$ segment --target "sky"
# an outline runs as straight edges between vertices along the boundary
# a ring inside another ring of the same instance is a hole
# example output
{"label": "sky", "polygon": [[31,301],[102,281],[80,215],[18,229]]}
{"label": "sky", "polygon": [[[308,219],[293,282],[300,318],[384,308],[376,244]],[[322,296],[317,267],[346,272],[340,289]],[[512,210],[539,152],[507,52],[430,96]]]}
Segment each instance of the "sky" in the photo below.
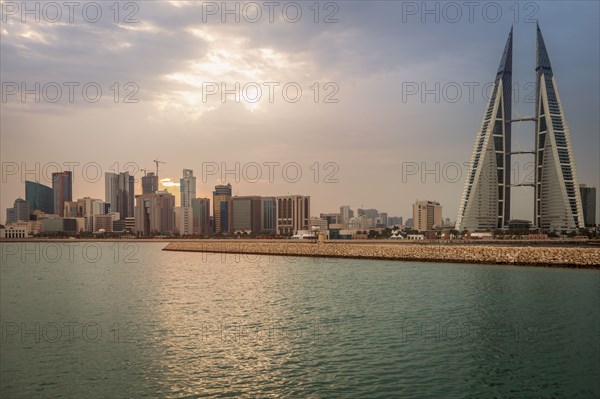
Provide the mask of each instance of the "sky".
{"label": "sky", "polygon": [[[24,197],[24,180],[36,180],[51,186],[50,174],[60,169],[74,170],[73,198],[88,196],[104,199],[104,172],[130,171],[138,178],[146,171],[156,171],[154,160],[160,160],[159,176],[177,184],[184,168],[193,169],[197,179],[197,197],[211,197],[214,184],[232,183],[236,195],[311,195],[311,215],[339,211],[340,206],[376,208],[390,216],[411,217],[414,200],[437,200],[443,205],[443,217],[455,220],[476,132],[480,128],[490,83],[494,80],[509,30],[514,27],[513,116],[533,115],[536,21],[542,30],[570,128],[580,183],[600,187],[600,3],[593,1],[492,2],[410,2],[391,1],[283,2],[212,2],[188,1],[82,2],[70,7],[61,2],[26,2],[1,1],[0,68],[3,100],[0,104],[1,219],[17,197]],[[513,188],[512,217],[532,220],[533,189]],[[513,151],[533,148],[533,123],[525,122],[513,125]],[[513,157],[513,182],[531,182],[531,156]]]}

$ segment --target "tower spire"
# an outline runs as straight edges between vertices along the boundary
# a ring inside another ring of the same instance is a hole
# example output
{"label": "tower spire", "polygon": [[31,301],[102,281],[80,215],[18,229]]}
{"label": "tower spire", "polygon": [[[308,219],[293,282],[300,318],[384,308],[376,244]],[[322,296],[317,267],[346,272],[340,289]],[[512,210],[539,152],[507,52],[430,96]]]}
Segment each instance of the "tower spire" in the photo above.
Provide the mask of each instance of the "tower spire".
{"label": "tower spire", "polygon": [[511,27],[509,34],[502,56],[498,70],[497,75],[498,77],[505,72],[512,73],[512,58],[513,36],[513,27]]}
{"label": "tower spire", "polygon": [[541,71],[539,70],[544,70],[544,73],[552,75],[552,68],[542,34],[538,23],[537,26],[537,41],[536,64],[536,72]]}

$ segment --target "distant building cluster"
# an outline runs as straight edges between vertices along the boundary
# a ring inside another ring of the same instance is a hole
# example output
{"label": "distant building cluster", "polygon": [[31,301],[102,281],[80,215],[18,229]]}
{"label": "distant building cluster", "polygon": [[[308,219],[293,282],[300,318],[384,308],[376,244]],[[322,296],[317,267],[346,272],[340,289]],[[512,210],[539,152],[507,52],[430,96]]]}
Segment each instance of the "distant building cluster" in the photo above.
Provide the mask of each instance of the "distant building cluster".
{"label": "distant building cluster", "polygon": [[[204,237],[212,236],[285,237],[302,238],[323,235],[329,239],[390,238],[416,239],[449,237],[455,226],[448,218],[442,219],[442,205],[435,201],[417,201],[413,204],[412,215],[404,224],[402,216],[392,216],[373,208],[358,208],[354,210],[348,205],[342,205],[337,213],[322,213],[318,216],[311,215],[311,197],[303,195],[265,196],[234,196],[231,184],[214,186],[212,198],[196,198],[196,178],[191,169],[184,169],[177,192],[173,191],[175,184],[166,187],[158,178],[158,173],[148,172],[141,178],[142,194],[135,194],[135,178],[127,172],[117,173],[105,173],[105,199],[86,197],[73,200],[72,172],[60,172],[52,174],[52,188],[30,180],[25,182],[25,199],[16,198],[13,207],[6,209],[6,226],[0,227],[0,238],[26,238],[38,235],[47,236],[58,235],[62,236],[116,234],[140,237],[173,236]],[[596,188],[580,185],[585,225],[595,225]],[[532,227],[529,221],[510,220],[508,230],[528,230]]]}
{"label": "distant building cluster", "polygon": [[402,226],[403,217],[388,217],[387,213],[372,209],[359,209],[355,212],[348,205],[340,206],[340,213],[322,213],[317,217],[311,215],[311,197],[304,195],[265,196],[234,196],[231,184],[215,186],[212,198],[196,198],[196,178],[191,169],[184,169],[179,184],[178,201],[171,188],[163,187],[157,172],[147,172],[141,179],[142,194],[135,194],[135,177],[127,172],[117,173],[105,173],[105,199],[86,197],[73,200],[72,172],[60,172],[52,174],[52,188],[33,181],[25,181],[25,199],[17,198],[13,207],[6,209],[6,224],[2,234],[8,238],[24,238],[35,235],[69,235],[119,233],[142,237],[165,236],[229,236],[234,235],[291,237],[302,235],[313,235],[318,231],[340,238],[353,238],[372,230],[380,231],[391,226]]}
{"label": "distant building cluster", "polygon": [[233,196],[231,184],[215,186],[212,199],[196,197],[196,178],[191,169],[184,169],[179,185],[178,204],[171,187],[162,187],[157,173],[149,172],[142,177],[142,194],[135,195],[135,178],[127,172],[119,173],[105,173],[105,200],[86,197],[73,201],[72,172],[61,172],[52,174],[52,188],[30,180],[25,182],[25,199],[19,198],[14,202],[14,206],[6,210],[6,225],[2,230],[2,238],[26,238],[33,235],[65,235],[109,233],[123,233],[143,237],[166,235],[194,236],[229,235],[239,234],[292,236],[300,231],[310,230],[310,196],[298,195],[276,196]]}

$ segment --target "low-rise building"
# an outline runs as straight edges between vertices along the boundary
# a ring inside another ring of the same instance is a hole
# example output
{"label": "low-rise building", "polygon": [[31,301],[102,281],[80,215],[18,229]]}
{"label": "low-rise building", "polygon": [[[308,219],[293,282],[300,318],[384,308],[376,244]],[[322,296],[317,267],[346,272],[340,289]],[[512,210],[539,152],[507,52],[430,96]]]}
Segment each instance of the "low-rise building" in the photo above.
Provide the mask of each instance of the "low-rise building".
{"label": "low-rise building", "polygon": [[43,233],[48,234],[64,233],[65,234],[75,234],[78,232],[77,227],[77,220],[70,218],[53,218],[51,219],[44,219],[42,222],[42,229]]}
{"label": "low-rise building", "polygon": [[14,225],[10,225],[0,229],[0,238],[15,239],[25,238],[29,238],[29,228],[21,226]]}
{"label": "low-rise building", "polygon": [[99,232],[97,231],[102,230],[106,232],[110,232],[113,231],[113,217],[109,214],[96,214],[98,215],[94,215],[94,232]]}

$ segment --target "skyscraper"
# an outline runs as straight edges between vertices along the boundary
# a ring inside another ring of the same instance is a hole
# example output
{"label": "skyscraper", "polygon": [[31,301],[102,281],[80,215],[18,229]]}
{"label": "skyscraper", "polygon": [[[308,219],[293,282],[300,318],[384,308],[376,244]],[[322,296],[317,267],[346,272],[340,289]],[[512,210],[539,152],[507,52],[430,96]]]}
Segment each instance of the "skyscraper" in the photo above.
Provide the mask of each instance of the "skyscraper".
{"label": "skyscraper", "polygon": [[180,199],[181,203],[181,207],[191,207],[191,200],[196,197],[196,177],[193,176],[193,170],[189,169],[183,169],[183,176],[180,180],[180,192],[181,194]]}
{"label": "skyscraper", "polygon": [[228,233],[231,229],[231,200],[232,188],[230,183],[226,185],[216,185],[213,194],[213,216],[214,224],[213,228],[215,233]]}
{"label": "skyscraper", "polygon": [[413,229],[420,231],[426,231],[431,230],[435,226],[442,226],[442,207],[438,202],[430,201],[418,201],[413,204]]}
{"label": "skyscraper", "polygon": [[546,48],[538,25],[537,30],[536,102],[535,116],[513,120],[511,114],[512,89],[512,47],[513,33],[511,29],[501,60],[494,84],[492,94],[487,104],[481,129],[477,134],[456,222],[456,230],[484,231],[502,229],[507,225],[510,218],[510,181],[511,147],[511,122],[535,121],[535,150],[527,153],[535,154],[536,173],[534,179],[534,222],[541,230],[572,230],[582,227],[583,217],[569,130],[564,115]]}
{"label": "skyscraper", "polygon": [[148,173],[142,177],[142,194],[150,194],[154,193],[159,190],[158,185],[159,187],[158,180],[158,176],[154,174],[156,173],[150,172]]}
{"label": "skyscraper", "polygon": [[175,226],[174,219],[175,197],[167,192],[163,191],[159,191],[151,194],[144,194],[136,196],[135,219],[135,231],[141,235],[146,236],[157,234],[169,234],[173,232]]}
{"label": "skyscraper", "polygon": [[111,212],[118,212],[121,220],[134,215],[135,198],[134,194],[135,184],[134,176],[130,176],[128,172],[123,172],[118,174],[107,172],[105,174],[105,202],[110,204],[110,208]]}
{"label": "skyscraper", "polygon": [[535,163],[536,167],[535,184],[535,224],[542,230],[572,230],[584,227],[583,212],[572,147],[569,128],[563,110],[558,91],[556,79],[553,73],[546,47],[538,25],[537,30],[536,96],[536,118]]}
{"label": "skyscraper", "polygon": [[[510,156],[511,126],[509,122],[511,118],[512,51],[513,33],[511,28],[504,50],[496,76],[492,92],[487,104],[481,129],[477,134],[457,219],[457,229],[480,230],[490,230],[501,229],[510,218],[510,168],[504,165],[510,165]],[[415,228],[418,229],[416,219],[413,215]]]}
{"label": "skyscraper", "polygon": [[118,176],[117,174],[109,172],[105,172],[105,203],[110,206],[110,211],[115,211],[117,206]]}
{"label": "skyscraper", "polygon": [[580,184],[580,194],[582,203],[584,219],[584,223],[586,227],[588,227],[596,225],[596,188],[587,186],[584,184]]}
{"label": "skyscraper", "polygon": [[210,235],[212,232],[210,224],[210,198],[193,198],[191,202],[192,202],[193,215],[193,235],[201,235],[203,236]]}
{"label": "skyscraper", "polygon": [[133,175],[130,175],[126,172],[120,174],[119,179],[119,195],[120,207],[123,211],[119,211],[121,215],[121,219],[134,216],[135,200],[135,179]]}
{"label": "skyscraper", "polygon": [[347,226],[348,226],[349,221],[354,217],[354,212],[350,208],[350,206],[346,205],[340,207],[341,221],[341,223]]}
{"label": "skyscraper", "polygon": [[25,181],[25,189],[26,199],[32,212],[36,210],[40,210],[48,214],[52,214],[54,211],[54,197],[52,188],[48,187],[37,182]]}
{"label": "skyscraper", "polygon": [[60,172],[52,173],[52,182],[54,214],[56,214],[62,217],[64,216],[64,202],[72,200],[72,171],[64,171]]}

